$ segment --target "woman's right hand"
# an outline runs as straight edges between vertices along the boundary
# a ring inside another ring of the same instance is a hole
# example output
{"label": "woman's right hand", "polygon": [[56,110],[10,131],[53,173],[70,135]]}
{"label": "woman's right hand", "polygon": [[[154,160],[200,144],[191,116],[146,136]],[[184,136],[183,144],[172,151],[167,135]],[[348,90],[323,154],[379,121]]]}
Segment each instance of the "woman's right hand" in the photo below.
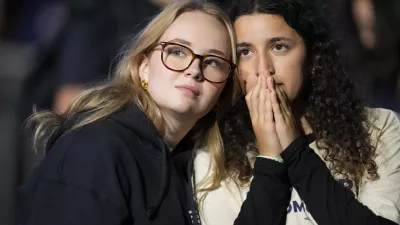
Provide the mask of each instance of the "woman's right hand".
{"label": "woman's right hand", "polygon": [[256,136],[258,142],[259,152],[261,155],[266,156],[279,157],[283,150],[276,132],[271,100],[271,91],[267,87],[267,79],[265,75],[260,75],[257,79],[257,83],[251,91],[245,97],[247,105],[249,109],[253,129]]}

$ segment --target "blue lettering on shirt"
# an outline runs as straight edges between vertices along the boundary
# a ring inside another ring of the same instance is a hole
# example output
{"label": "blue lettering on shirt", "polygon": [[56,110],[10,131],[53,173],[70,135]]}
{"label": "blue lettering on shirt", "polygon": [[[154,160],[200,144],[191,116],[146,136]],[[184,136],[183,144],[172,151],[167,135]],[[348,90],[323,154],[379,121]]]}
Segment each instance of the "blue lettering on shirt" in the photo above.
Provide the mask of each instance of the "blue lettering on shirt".
{"label": "blue lettering on shirt", "polygon": [[308,211],[306,206],[304,202],[300,202],[296,201],[297,200],[293,201],[289,204],[287,209],[287,213],[291,213],[293,211],[295,213],[306,211]]}

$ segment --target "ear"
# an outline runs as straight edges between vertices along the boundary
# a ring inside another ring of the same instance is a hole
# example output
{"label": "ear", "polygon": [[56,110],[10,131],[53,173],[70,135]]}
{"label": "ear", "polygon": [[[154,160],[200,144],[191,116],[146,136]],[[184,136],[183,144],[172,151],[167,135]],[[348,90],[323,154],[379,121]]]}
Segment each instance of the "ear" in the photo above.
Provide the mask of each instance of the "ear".
{"label": "ear", "polygon": [[149,60],[147,56],[143,56],[143,59],[141,63],[140,62],[139,71],[139,76],[141,80],[143,80],[148,81],[149,77]]}

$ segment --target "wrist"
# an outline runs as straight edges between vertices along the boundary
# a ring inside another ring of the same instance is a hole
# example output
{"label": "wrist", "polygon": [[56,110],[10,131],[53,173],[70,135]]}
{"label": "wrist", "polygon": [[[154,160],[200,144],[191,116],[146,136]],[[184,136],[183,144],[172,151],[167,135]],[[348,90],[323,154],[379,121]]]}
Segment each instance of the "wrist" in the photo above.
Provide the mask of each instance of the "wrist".
{"label": "wrist", "polygon": [[281,153],[284,151],[278,152],[264,151],[260,151],[259,149],[258,154],[261,156],[268,156],[272,157],[281,158]]}
{"label": "wrist", "polygon": [[261,155],[256,156],[259,158],[264,158],[268,159],[281,163],[283,163],[283,159],[279,156],[262,155]]}

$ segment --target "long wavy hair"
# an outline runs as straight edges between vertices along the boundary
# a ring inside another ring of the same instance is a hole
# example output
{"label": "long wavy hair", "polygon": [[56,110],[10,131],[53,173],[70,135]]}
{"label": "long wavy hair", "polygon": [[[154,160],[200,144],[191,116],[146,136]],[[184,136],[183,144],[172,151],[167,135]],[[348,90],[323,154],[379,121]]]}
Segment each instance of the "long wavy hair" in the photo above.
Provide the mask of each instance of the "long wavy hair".
{"label": "long wavy hair", "polygon": [[[236,47],[234,31],[228,16],[218,7],[209,3],[187,1],[174,4],[167,7],[148,24],[140,34],[132,42],[132,46],[122,54],[121,60],[115,71],[115,76],[104,84],[90,88],[84,91],[78,96],[64,113],[59,114],[49,111],[39,112],[30,117],[26,126],[34,128],[33,137],[33,144],[36,152],[42,152],[46,150],[51,142],[50,138],[56,133],[60,135],[73,129],[75,129],[105,118],[118,111],[130,104],[136,104],[148,117],[154,124],[161,135],[164,136],[164,120],[159,108],[148,93],[141,87],[138,73],[138,69],[145,55],[149,53],[158,43],[160,38],[172,23],[182,14],[186,12],[196,11],[200,11],[212,16],[224,25],[230,37],[232,54],[231,61],[236,62]],[[216,170],[217,177],[224,173],[222,142],[216,118],[225,109],[227,105],[231,106],[234,98],[234,87],[238,87],[231,75],[222,93],[219,100],[220,107],[210,112],[198,121],[195,126],[190,132],[194,139],[193,143],[199,147],[210,149],[212,157]],[[69,126],[65,127],[67,123]]]}
{"label": "long wavy hair", "polygon": [[[307,52],[307,59],[304,66],[304,72],[308,79],[303,95],[306,103],[305,108],[305,118],[310,125],[316,140],[316,145],[324,154],[324,159],[327,161],[332,174],[340,174],[359,184],[365,174],[369,180],[378,179],[377,166],[374,160],[376,148],[372,145],[369,130],[372,125],[368,121],[369,116],[355,90],[354,86],[347,73],[345,64],[339,48],[337,35],[333,28],[334,24],[328,22],[329,11],[325,5],[314,0],[235,0],[230,13],[232,22],[241,16],[259,13],[271,14],[279,16],[302,37],[306,44]],[[242,184],[247,183],[251,177],[251,161],[248,156],[257,154],[256,138],[252,130],[249,113],[244,98],[241,98],[230,112],[219,122],[224,144],[226,172]]]}

